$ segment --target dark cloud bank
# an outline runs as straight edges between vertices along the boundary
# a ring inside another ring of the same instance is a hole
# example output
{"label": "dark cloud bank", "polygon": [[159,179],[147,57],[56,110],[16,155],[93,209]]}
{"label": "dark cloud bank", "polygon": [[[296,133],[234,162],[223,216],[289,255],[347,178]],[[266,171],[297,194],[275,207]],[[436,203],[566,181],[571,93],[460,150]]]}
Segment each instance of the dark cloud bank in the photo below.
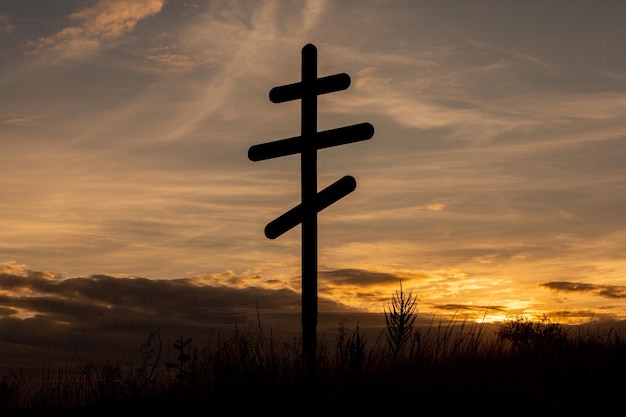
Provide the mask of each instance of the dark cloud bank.
{"label": "dark cloud bank", "polygon": [[598,296],[606,298],[617,299],[626,298],[626,286],[616,285],[606,285],[564,281],[550,281],[552,282],[542,283],[541,286],[557,291],[568,292],[582,292],[591,293]]}
{"label": "dark cloud bank", "polygon": [[[102,275],[74,278],[62,278],[36,272],[20,275],[5,273],[0,275],[0,372],[11,366],[40,366],[48,361],[70,359],[131,360],[137,357],[140,345],[153,330],[159,332],[165,344],[179,337],[192,337],[197,346],[202,347],[219,334],[229,333],[236,327],[245,330],[254,329],[259,321],[264,329],[279,337],[292,337],[300,332],[300,294],[289,289],[237,288],[207,285],[193,279],[154,280],[143,278],[121,278]],[[358,312],[328,299],[319,298],[320,321],[319,326],[320,331],[334,332],[339,322],[343,320],[355,327],[357,321],[383,324],[384,320],[378,315]]]}

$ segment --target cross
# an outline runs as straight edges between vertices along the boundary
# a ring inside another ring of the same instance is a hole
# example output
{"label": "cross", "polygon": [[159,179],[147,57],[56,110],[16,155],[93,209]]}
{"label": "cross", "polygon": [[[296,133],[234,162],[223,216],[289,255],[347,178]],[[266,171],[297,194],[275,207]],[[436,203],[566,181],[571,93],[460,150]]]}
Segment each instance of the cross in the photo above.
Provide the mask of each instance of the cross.
{"label": "cross", "polygon": [[317,96],[347,89],[350,84],[350,77],[344,73],[317,78],[317,49],[313,44],[306,44],[302,50],[301,81],[293,84],[284,85],[273,88],[269,94],[270,101],[277,103],[301,99],[301,136],[251,146],[248,152],[249,160],[258,161],[299,153],[301,157],[301,203],[266,225],[265,234],[269,239],[274,239],[296,226],[302,223],[302,350],[305,371],[310,376],[315,375],[316,363],[317,292],[318,255],[317,250],[317,213],[355,190],[357,181],[351,176],[345,176],[321,191],[317,192],[317,150],[370,139],[374,133],[374,128],[369,122],[321,132],[317,132]]}

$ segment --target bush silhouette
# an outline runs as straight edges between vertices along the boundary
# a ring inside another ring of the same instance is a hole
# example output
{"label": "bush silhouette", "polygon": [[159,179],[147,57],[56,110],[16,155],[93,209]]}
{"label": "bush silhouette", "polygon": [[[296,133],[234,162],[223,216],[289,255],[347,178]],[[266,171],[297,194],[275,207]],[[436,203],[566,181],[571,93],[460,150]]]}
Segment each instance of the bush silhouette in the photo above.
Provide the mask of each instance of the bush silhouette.
{"label": "bush silhouette", "polygon": [[518,316],[513,319],[506,321],[500,324],[497,331],[497,336],[501,339],[510,342],[512,350],[521,351],[540,348],[555,348],[563,345],[567,340],[567,332],[558,323],[554,323],[550,321],[548,316],[543,316],[539,322],[530,321],[526,316]]}

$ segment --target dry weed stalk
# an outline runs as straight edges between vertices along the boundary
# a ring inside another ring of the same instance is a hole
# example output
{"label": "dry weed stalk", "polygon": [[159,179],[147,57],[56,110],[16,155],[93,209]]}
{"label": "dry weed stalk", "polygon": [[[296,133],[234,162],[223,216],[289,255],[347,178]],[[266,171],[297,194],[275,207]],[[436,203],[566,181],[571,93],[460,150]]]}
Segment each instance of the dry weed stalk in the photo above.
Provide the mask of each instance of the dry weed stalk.
{"label": "dry weed stalk", "polygon": [[386,325],[386,335],[389,348],[391,354],[394,359],[399,355],[410,338],[413,331],[413,327],[417,314],[417,296],[414,296],[410,290],[408,294],[403,291],[402,283],[400,280],[400,290],[395,292],[390,303],[384,310]]}

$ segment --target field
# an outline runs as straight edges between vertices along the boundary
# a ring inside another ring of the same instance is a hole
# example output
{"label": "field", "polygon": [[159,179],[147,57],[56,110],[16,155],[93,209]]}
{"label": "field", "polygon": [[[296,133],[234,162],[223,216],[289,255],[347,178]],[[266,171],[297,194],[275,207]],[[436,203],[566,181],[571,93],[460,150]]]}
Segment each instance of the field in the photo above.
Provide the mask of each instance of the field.
{"label": "field", "polygon": [[[546,319],[535,321],[520,317],[496,325],[432,319],[431,323],[416,325],[414,304],[395,305],[387,314],[386,328],[377,333],[339,324],[336,335],[318,340],[316,373],[312,375],[303,371],[300,339],[278,340],[260,325],[246,330],[235,328],[229,333],[218,335],[210,345],[196,347],[191,339],[182,337],[171,346],[165,346],[158,333],[151,333],[143,344],[136,364],[81,362],[43,370],[37,378],[27,378],[17,370],[0,378],[0,405],[7,415],[171,415],[196,414],[222,416],[375,416],[457,416],[560,416],[623,415],[626,405],[626,342],[615,328],[592,326],[562,326]],[[176,353],[165,358],[165,348]]]}

